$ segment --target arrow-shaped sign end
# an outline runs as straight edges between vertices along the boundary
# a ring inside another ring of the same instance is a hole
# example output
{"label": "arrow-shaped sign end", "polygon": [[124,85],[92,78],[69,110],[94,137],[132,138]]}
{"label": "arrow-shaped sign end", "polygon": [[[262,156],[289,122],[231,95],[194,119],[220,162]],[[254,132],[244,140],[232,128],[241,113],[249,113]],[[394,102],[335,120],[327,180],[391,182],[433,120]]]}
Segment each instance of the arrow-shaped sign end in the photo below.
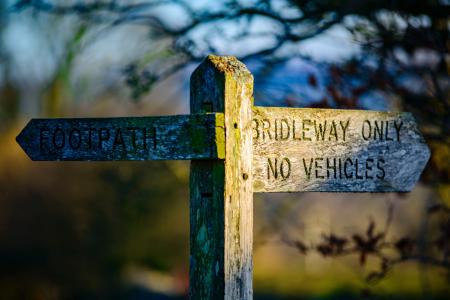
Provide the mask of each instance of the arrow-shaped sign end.
{"label": "arrow-shaped sign end", "polygon": [[29,150],[33,148],[32,147],[33,141],[30,140],[31,136],[30,131],[30,124],[31,124],[33,120],[30,120],[26,125],[16,137],[16,141],[18,144],[31,160],[35,161],[36,160],[32,154]]}

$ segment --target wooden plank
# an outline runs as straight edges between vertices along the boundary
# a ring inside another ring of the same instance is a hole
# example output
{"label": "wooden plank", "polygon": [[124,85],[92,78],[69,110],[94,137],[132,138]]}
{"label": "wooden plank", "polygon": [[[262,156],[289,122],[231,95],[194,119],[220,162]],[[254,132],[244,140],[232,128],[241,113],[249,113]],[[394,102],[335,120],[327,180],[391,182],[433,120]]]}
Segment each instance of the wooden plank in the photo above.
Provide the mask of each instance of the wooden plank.
{"label": "wooden plank", "polygon": [[276,108],[272,107],[253,107],[253,158],[254,192],[294,192],[298,191],[347,192],[406,192],[411,190],[416,183],[430,156],[430,152],[422,136],[412,115],[408,113],[400,113],[352,110]]}
{"label": "wooden plank", "polygon": [[191,161],[190,203],[190,299],[252,299],[252,253],[253,199],[251,162],[252,152],[251,130],[253,78],[245,66],[233,57],[210,56],[195,70],[191,78],[191,112],[196,113],[209,111],[225,113],[225,160]]}
{"label": "wooden plank", "polygon": [[[32,119],[17,137],[17,141],[32,160],[94,161],[117,160],[153,160],[176,159],[207,159],[224,158],[223,144],[224,136],[222,114],[200,114],[157,117],[96,118],[68,119]],[[216,141],[220,141],[218,148]]]}

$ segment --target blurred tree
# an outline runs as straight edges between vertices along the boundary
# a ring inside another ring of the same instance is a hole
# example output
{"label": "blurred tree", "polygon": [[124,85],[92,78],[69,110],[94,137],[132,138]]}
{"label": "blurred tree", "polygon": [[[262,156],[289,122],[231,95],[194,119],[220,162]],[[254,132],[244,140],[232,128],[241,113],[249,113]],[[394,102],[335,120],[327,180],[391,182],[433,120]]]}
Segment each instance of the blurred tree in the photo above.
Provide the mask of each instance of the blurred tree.
{"label": "blurred tree", "polygon": [[86,31],[86,24],[77,24],[75,27],[73,37],[69,38],[65,47],[63,47],[63,52],[59,58],[59,63],[57,63],[57,69],[46,88],[46,92],[44,96],[43,110],[43,114],[50,117],[55,117],[63,115],[67,112],[68,105],[70,102],[71,94],[69,93],[70,89],[70,72],[72,69],[72,65],[76,56],[78,51],[79,53],[80,43]]}

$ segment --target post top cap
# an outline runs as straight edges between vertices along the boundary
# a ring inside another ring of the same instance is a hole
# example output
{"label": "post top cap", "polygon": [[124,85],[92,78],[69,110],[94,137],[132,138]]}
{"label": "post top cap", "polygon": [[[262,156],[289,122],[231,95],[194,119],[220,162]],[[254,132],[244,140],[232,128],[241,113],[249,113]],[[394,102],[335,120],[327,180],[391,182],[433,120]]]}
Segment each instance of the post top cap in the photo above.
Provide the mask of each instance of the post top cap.
{"label": "post top cap", "polygon": [[252,76],[250,72],[245,65],[241,62],[234,56],[220,56],[211,54],[207,56],[208,57],[204,60],[209,62],[220,72],[232,74],[240,76]]}

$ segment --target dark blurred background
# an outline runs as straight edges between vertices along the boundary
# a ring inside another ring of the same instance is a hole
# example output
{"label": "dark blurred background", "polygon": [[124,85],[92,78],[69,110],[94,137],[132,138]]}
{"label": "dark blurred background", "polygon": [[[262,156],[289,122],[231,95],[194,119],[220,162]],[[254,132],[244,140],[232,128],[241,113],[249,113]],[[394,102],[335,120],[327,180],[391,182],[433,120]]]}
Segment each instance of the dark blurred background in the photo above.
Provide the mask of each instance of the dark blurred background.
{"label": "dark blurred background", "polygon": [[255,78],[255,105],[349,108],[413,112],[433,153],[419,185],[409,194],[353,194],[311,193],[255,195],[254,299],[448,299],[450,292],[450,39],[450,0],[335,1],[331,0],[216,1],[160,0],[151,1],[77,0],[1,0],[0,5],[0,299],[185,299],[188,286],[188,185],[189,163],[177,161],[77,163],[31,162],[15,143],[15,137],[31,117],[139,116],[189,113],[189,75],[207,54],[235,55],[247,64]]}

